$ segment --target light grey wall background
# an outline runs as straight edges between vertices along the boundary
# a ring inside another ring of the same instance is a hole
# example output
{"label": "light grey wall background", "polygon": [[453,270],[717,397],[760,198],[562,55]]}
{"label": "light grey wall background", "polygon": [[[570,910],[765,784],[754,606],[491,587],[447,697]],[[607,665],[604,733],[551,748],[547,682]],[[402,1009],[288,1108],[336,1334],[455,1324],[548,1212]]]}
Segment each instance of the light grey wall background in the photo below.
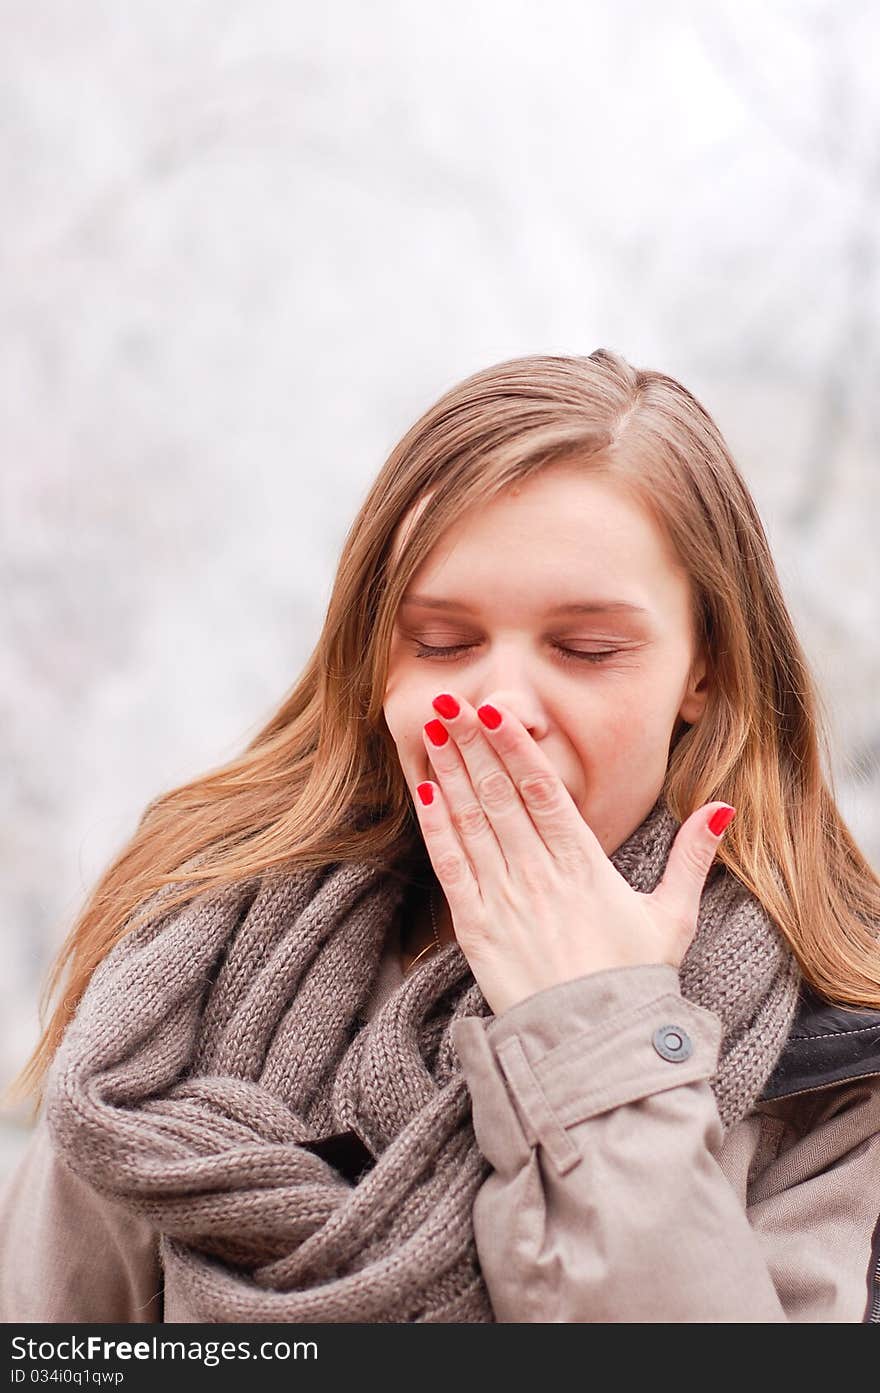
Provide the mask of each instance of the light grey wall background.
{"label": "light grey wall background", "polygon": [[[880,13],[875,5],[829,0],[712,3],[570,0],[303,5],[257,0],[151,0],[149,5],[2,0],[0,7],[0,253],[0,416],[3,444],[2,787],[3,945],[0,1080],[5,1085],[36,1043],[38,987],[86,892],[155,794],[227,758],[258,729],[299,671],[319,632],[342,537],[393,442],[442,390],[482,365],[527,352],[588,352],[602,344],[681,378],[716,416],[756,493],[792,609],[833,715],[836,773],[844,812],[866,852],[880,862],[880,643],[878,639],[880,99],[876,76]],[[0,1171],[13,1163],[25,1136],[21,1114],[5,1114]]]}

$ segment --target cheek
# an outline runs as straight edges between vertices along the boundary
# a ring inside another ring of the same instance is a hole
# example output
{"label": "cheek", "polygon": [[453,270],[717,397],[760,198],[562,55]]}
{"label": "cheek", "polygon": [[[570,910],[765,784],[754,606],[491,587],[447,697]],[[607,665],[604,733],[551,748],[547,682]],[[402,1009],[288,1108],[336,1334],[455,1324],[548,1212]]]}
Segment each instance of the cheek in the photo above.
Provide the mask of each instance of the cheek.
{"label": "cheek", "polygon": [[386,691],[383,707],[383,712],[387,726],[395,741],[399,741],[406,727],[405,712],[405,703],[399,697]]}
{"label": "cheek", "polygon": [[665,712],[661,713],[649,686],[620,685],[608,691],[607,698],[596,703],[587,716],[575,713],[568,728],[577,732],[577,748],[585,768],[595,767],[598,760],[604,769],[613,764],[630,763],[634,758],[640,759],[644,751],[654,749],[668,734]]}
{"label": "cheek", "polygon": [[391,662],[388,669],[383,700],[383,708],[387,725],[393,734],[397,736],[407,727],[407,710],[412,707],[412,696],[411,683],[407,682],[406,675],[399,662]]}
{"label": "cheek", "polygon": [[599,760],[605,765],[621,758],[633,742],[633,715],[624,703],[614,702],[596,716],[584,730],[580,743],[583,758],[589,765]]}
{"label": "cheek", "polygon": [[421,738],[421,727],[430,717],[430,712],[419,717],[420,705],[411,692],[402,687],[393,691],[389,686],[386,691],[383,709],[386,723],[401,757],[414,758],[423,753]]}

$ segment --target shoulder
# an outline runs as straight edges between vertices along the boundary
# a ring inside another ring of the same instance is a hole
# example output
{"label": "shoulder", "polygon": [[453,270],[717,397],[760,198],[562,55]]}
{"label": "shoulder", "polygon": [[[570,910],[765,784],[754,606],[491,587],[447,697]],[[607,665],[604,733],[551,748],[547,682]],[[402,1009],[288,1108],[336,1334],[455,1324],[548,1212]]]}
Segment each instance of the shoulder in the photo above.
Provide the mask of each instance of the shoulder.
{"label": "shoulder", "polygon": [[162,1283],[157,1232],[145,1221],[99,1193],[71,1171],[55,1149],[42,1113],[13,1172],[7,1179],[0,1195],[0,1313],[5,1321],[112,1321],[133,1322],[161,1320]]}

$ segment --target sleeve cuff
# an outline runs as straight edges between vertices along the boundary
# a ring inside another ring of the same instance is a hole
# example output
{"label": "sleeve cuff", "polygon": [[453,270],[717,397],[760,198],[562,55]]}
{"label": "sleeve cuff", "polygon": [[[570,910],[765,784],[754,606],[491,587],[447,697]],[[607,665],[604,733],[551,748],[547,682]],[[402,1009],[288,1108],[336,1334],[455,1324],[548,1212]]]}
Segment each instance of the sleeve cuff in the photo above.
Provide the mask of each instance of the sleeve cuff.
{"label": "sleeve cuff", "polygon": [[568,1130],[576,1124],[608,1110],[675,1087],[711,1077],[716,1069],[723,1030],[718,1015],[682,997],[677,969],[670,964],[641,964],[604,970],[539,991],[495,1017],[466,1017],[453,1024],[453,1038],[472,1096],[474,1125],[479,1147],[494,1166],[521,1166],[529,1148],[540,1142],[556,1170],[563,1175],[583,1158]]}

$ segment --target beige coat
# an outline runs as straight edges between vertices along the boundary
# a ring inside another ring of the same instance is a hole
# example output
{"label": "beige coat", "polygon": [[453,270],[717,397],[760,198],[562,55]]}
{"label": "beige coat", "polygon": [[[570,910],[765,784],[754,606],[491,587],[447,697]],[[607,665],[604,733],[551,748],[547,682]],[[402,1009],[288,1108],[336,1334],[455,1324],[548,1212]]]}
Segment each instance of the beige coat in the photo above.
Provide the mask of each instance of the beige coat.
{"label": "beige coat", "polygon": [[[470,1018],[455,1024],[455,1041],[472,1097],[476,1141],[493,1168],[476,1196],[473,1214],[478,1255],[498,1322],[880,1322],[880,1069],[875,1054],[863,1076],[759,1104],[724,1138],[709,1080],[715,1070],[722,1031],[718,1016],[683,999],[674,967],[650,965],[609,970],[541,991],[493,1019]],[[0,1318],[6,1322],[183,1322],[191,1319],[181,1292],[164,1286],[156,1235],[149,1225],[91,1190],[55,1155],[42,1117],[16,1170],[0,1194]],[[401,982],[397,945],[391,943],[372,1010]]]}

